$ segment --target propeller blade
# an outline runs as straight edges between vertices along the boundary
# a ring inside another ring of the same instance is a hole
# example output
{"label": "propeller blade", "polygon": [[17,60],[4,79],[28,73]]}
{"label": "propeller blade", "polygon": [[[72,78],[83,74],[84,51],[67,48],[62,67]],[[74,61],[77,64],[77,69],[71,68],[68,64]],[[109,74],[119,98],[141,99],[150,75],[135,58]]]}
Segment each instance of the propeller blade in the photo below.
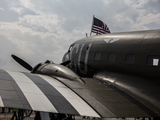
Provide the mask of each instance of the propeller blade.
{"label": "propeller blade", "polygon": [[66,61],[60,64],[61,65],[65,66],[69,64],[71,61],[69,60],[70,61]]}
{"label": "propeller blade", "polygon": [[20,58],[12,54],[12,56],[11,54],[12,58],[25,68],[30,71],[32,70],[32,66],[31,66],[26,62]]}

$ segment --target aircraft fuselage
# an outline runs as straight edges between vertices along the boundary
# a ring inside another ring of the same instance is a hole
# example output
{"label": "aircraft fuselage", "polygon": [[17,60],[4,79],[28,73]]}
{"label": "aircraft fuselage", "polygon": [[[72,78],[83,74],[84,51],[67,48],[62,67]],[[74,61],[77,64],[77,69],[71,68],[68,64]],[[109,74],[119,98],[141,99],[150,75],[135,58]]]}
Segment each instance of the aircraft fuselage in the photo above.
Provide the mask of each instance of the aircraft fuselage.
{"label": "aircraft fuselage", "polygon": [[129,73],[143,76],[148,77],[156,78],[160,78],[160,67],[159,63],[160,55],[160,30],[149,30],[145,31],[127,32],[118,33],[114,33],[94,36],[85,38],[74,42],[70,47],[67,53],[63,56],[63,61],[71,60],[69,67],[77,73],[82,76],[86,76],[86,77],[94,75],[95,73],[103,70],[108,71],[121,72],[125,73]]}

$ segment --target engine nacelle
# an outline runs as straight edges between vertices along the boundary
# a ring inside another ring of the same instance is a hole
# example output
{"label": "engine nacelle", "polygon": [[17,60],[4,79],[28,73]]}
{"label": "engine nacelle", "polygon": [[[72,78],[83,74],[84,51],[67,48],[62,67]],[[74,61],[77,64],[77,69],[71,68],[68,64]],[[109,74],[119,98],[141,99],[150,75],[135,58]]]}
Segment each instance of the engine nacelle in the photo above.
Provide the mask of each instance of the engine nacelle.
{"label": "engine nacelle", "polygon": [[72,81],[76,81],[80,83],[85,84],[85,83],[78,75],[68,68],[62,65],[56,64],[54,64],[51,60],[49,63],[48,59],[45,63],[40,63],[37,65],[32,69],[32,73],[42,74],[44,75],[48,75],[52,77],[60,77],[68,79]]}

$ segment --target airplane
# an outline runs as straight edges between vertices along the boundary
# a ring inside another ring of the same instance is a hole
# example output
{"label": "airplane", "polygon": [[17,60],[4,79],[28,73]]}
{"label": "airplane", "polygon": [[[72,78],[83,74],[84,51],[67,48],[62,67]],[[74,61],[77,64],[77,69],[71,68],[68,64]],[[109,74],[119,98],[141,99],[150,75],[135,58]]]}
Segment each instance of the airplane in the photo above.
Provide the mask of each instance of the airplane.
{"label": "airplane", "polygon": [[58,114],[58,113],[62,114],[93,117],[98,118],[104,118],[145,117],[152,117],[159,118],[160,114],[160,67],[159,63],[160,55],[160,30],[147,30],[143,31],[139,31],[125,32],[105,34],[88,37],[78,40],[71,44],[68,51],[64,55],[61,64],[56,64],[50,60],[40,63],[34,67],[31,66],[26,62],[17,56],[12,54],[12,58],[24,67],[30,71],[30,73],[20,72],[16,72],[5,70],[0,70],[0,107],[14,108],[31,110]]}

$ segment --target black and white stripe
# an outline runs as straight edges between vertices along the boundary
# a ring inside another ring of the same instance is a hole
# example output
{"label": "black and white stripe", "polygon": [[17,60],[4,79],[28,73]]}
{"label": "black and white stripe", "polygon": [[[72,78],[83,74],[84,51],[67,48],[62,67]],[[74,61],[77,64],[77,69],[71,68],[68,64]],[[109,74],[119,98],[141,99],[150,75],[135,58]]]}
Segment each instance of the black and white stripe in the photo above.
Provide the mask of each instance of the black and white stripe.
{"label": "black and white stripe", "polygon": [[[43,78],[43,77],[37,75],[35,76],[28,74],[24,74],[33,81],[46,96],[49,100],[54,106],[58,112],[59,113],[75,114],[79,115],[77,114],[79,114],[73,106],[67,101],[65,97],[62,96],[60,92],[55,89],[54,86],[53,86],[44,79]],[[52,81],[54,80],[52,77]]]}
{"label": "black and white stripe", "polygon": [[[100,117],[96,111],[92,108],[81,98],[70,89],[63,84],[57,80],[53,78],[48,76],[32,74],[15,72],[7,71],[0,72],[0,82],[4,84],[3,77],[1,76],[5,76],[5,78],[7,78],[8,83],[10,82],[7,87],[10,89],[8,90],[2,90],[0,88],[0,106],[3,107],[12,107],[10,106],[17,108],[30,109],[38,111],[42,111],[58,113],[73,114],[77,115],[86,116]],[[8,103],[4,100],[8,97],[3,93],[5,92],[7,91],[9,92],[9,96],[8,96],[10,103]],[[19,105],[16,104],[20,103],[19,104]]]}
{"label": "black and white stripe", "polygon": [[2,70],[0,70],[0,94],[2,102],[1,102],[0,106],[3,107],[17,108],[32,109],[29,103],[21,90],[15,81],[6,71]]}
{"label": "black and white stripe", "polygon": [[92,115],[90,116],[100,117],[89,105],[76,94],[71,90],[60,82],[56,80],[53,80],[51,77],[39,75],[40,76],[44,79],[54,87],[56,87],[54,88],[58,90],[56,91],[59,91],[63,96],[64,97],[69,101],[67,102],[71,102],[70,103],[78,112],[81,116],[85,116]]}
{"label": "black and white stripe", "polygon": [[48,111],[51,112],[58,113],[58,112],[52,104],[45,95],[38,87],[34,82],[22,73],[7,71],[16,82],[17,84],[18,85],[25,96],[33,110],[40,111],[42,110],[48,112]]}

